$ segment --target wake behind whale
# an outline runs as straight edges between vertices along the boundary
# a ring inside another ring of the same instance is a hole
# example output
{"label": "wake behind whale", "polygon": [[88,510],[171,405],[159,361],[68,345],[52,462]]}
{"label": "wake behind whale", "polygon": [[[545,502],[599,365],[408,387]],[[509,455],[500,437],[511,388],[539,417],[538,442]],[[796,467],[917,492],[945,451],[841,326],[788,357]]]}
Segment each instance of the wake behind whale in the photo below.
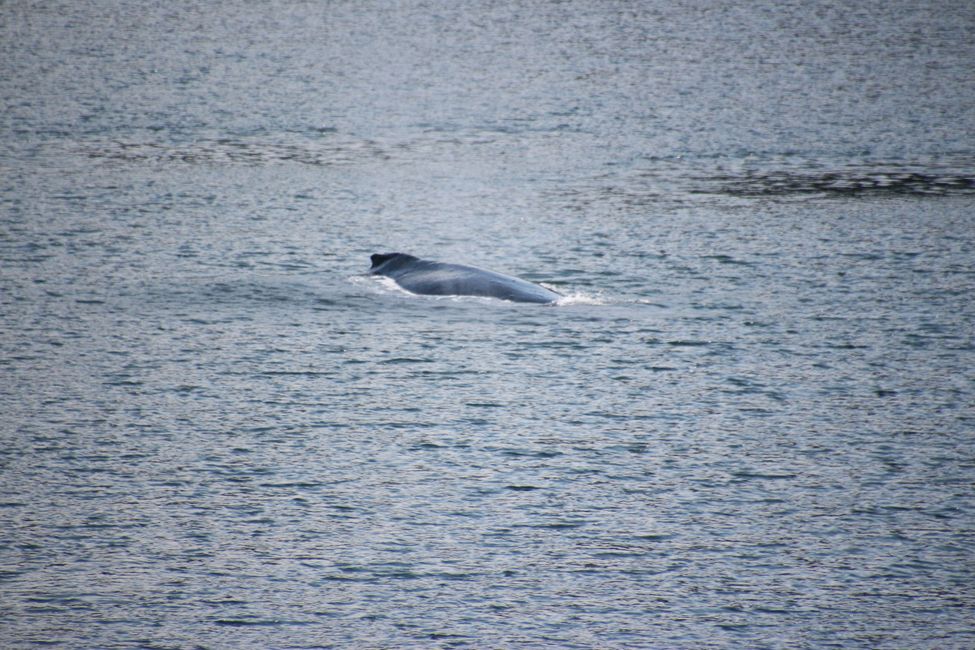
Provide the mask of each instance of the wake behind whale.
{"label": "wake behind whale", "polygon": [[560,294],[539,285],[511,276],[471,266],[430,261],[401,253],[388,253],[371,255],[372,266],[370,270],[372,274],[390,277],[401,287],[413,293],[427,295],[448,295],[492,297],[515,302],[552,303],[561,298]]}

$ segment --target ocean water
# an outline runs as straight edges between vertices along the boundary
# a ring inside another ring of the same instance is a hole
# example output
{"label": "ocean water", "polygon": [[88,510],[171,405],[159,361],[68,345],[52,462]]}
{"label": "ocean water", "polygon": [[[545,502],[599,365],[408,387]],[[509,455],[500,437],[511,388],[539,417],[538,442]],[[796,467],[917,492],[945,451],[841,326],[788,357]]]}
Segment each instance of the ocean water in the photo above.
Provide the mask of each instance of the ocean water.
{"label": "ocean water", "polygon": [[[975,6],[967,2],[403,2],[0,2],[0,646],[10,648],[975,648],[975,40]],[[368,274],[370,253],[392,251],[481,266],[546,284],[567,296],[554,306],[410,295]]]}

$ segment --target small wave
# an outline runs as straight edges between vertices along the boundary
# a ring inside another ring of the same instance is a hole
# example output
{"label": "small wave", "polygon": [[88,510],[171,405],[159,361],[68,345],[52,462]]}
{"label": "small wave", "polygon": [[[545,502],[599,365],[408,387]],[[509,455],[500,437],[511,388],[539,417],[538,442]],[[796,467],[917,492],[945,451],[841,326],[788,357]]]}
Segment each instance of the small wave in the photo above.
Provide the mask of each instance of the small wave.
{"label": "small wave", "polygon": [[607,299],[601,296],[582,292],[571,292],[573,293],[564,294],[557,300],[555,304],[560,306],[571,305],[605,305],[609,303]]}
{"label": "small wave", "polygon": [[[386,276],[367,274],[359,274],[361,275],[350,276],[349,280],[355,284],[368,287],[373,292],[379,294],[393,294],[403,296],[418,297],[418,295],[404,289],[391,278]],[[441,298],[436,296],[426,296],[432,298]]]}

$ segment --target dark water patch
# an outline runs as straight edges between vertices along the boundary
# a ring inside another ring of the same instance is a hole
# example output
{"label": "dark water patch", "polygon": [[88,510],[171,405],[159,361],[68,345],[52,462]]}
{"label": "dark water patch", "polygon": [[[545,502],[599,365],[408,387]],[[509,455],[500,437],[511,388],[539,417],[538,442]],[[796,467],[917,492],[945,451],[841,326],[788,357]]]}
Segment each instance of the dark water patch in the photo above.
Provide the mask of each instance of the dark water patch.
{"label": "dark water patch", "polygon": [[259,487],[269,488],[291,490],[295,489],[302,490],[314,490],[323,486],[325,484],[310,482],[299,482],[261,483]]}
{"label": "dark water patch", "polygon": [[382,360],[379,363],[386,365],[407,365],[427,363],[432,363],[436,360],[428,358],[402,357],[395,357]]}
{"label": "dark water patch", "polygon": [[330,376],[335,373],[328,371],[298,370],[264,370],[259,373],[260,375],[269,376],[284,376],[307,377]]}
{"label": "dark water patch", "polygon": [[698,340],[683,340],[680,339],[676,340],[672,340],[665,342],[672,347],[704,347],[711,345],[712,341]]}
{"label": "dark water patch", "polygon": [[701,193],[715,193],[746,197],[803,195],[858,196],[879,195],[940,196],[974,194],[975,190],[975,173],[971,166],[962,170],[919,170],[909,167],[874,167],[857,165],[831,170],[816,169],[750,170],[734,174],[719,174],[703,180],[697,191]]}
{"label": "dark water patch", "polygon": [[655,542],[663,542],[671,540],[677,537],[675,534],[663,533],[649,533],[636,535],[633,537],[642,541]]}
{"label": "dark water patch", "polygon": [[706,255],[702,258],[716,261],[722,264],[746,266],[755,266],[754,262],[738,259],[726,254],[717,254],[713,255]]}
{"label": "dark water patch", "polygon": [[431,632],[425,637],[433,641],[439,641],[444,643],[447,647],[451,647],[476,643],[476,638],[468,635],[455,634],[444,632]]}
{"label": "dark water patch", "polygon": [[443,445],[428,441],[424,441],[416,444],[409,448],[412,450],[423,451],[433,451],[440,450],[450,447],[447,445]]}
{"label": "dark water patch", "polygon": [[160,141],[155,142],[112,140],[78,142],[75,150],[86,158],[97,161],[132,164],[173,165],[240,165],[253,166],[288,163],[318,167],[340,166],[376,159],[388,158],[389,154],[374,142],[329,134],[329,137],[285,142],[278,142],[253,138],[218,138],[183,144]]}
{"label": "dark water patch", "polygon": [[746,470],[732,472],[731,474],[735,479],[743,481],[758,480],[787,480],[797,478],[797,474],[784,472],[763,472]]}
{"label": "dark water patch", "polygon": [[517,524],[511,524],[514,529],[522,528],[548,530],[555,530],[557,531],[578,529],[586,526],[592,523],[591,521],[578,519],[568,519],[564,520],[541,523]]}
{"label": "dark water patch", "polygon": [[503,455],[511,457],[524,457],[545,459],[557,457],[563,455],[564,452],[556,450],[541,450],[521,449],[508,448],[496,450]]}
{"label": "dark water patch", "polygon": [[269,619],[263,619],[257,616],[253,617],[228,619],[218,619],[213,621],[214,625],[232,627],[272,627],[295,626],[301,626],[310,625],[314,623],[313,621],[296,621]]}

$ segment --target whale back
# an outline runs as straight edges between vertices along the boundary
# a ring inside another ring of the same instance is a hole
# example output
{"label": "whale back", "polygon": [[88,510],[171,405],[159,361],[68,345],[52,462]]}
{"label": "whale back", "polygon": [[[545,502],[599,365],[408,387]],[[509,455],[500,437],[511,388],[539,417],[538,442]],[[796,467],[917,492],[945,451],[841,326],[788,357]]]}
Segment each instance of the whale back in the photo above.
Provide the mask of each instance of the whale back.
{"label": "whale back", "polygon": [[390,277],[406,290],[422,295],[461,295],[491,297],[518,302],[549,303],[557,301],[560,294],[536,284],[511,276],[475,267],[457,264],[443,263],[424,260],[402,253],[373,254],[371,273]]}

